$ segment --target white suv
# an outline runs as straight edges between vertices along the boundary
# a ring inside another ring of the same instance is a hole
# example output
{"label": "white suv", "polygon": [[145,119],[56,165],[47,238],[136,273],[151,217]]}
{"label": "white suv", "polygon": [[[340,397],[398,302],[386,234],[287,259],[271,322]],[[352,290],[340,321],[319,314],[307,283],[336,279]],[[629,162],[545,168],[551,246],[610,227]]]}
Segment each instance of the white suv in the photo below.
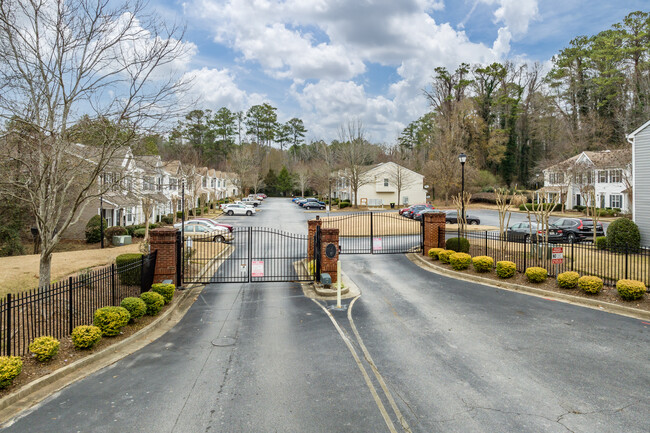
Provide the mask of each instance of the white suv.
{"label": "white suv", "polygon": [[235,215],[244,215],[251,216],[255,214],[256,210],[250,206],[246,206],[242,204],[227,204],[223,209],[224,213],[230,216]]}

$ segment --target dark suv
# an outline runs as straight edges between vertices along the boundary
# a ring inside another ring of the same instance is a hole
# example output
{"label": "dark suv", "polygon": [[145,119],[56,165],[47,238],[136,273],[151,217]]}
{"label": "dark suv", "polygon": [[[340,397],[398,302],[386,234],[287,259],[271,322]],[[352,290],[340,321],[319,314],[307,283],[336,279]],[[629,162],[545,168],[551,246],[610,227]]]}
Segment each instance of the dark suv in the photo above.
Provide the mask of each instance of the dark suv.
{"label": "dark suv", "polygon": [[[564,241],[568,243],[581,242],[579,241],[593,240],[594,224],[592,219],[574,218],[561,218],[553,222],[553,223],[562,233]],[[605,235],[603,227],[601,223],[598,223],[596,230],[596,236],[603,236]]]}

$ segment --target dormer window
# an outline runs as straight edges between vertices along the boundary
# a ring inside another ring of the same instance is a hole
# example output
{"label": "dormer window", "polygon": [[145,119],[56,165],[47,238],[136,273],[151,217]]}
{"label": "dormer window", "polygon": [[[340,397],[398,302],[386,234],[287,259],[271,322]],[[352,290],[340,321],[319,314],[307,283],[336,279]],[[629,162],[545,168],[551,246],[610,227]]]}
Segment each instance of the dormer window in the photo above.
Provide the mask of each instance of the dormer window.
{"label": "dormer window", "polygon": [[388,178],[384,178],[384,187],[388,187],[389,185],[389,180]]}

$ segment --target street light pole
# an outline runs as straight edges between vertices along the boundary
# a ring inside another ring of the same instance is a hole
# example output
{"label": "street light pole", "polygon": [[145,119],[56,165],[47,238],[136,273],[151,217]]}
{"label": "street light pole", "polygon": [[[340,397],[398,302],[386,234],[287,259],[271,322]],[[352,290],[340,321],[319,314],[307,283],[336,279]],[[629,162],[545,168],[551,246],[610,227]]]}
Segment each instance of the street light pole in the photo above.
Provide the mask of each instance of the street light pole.
{"label": "street light pole", "polygon": [[[461,164],[461,171],[462,175],[461,186],[461,207],[462,211],[460,216],[457,221],[458,225],[458,238],[460,238],[460,233],[461,221],[465,221],[465,214],[464,191],[464,167],[467,157],[464,153],[461,153],[458,158]],[[460,239],[458,242],[460,243]],[[464,230],[464,225],[463,228]]]}
{"label": "street light pole", "polygon": [[100,195],[100,237],[101,235],[100,244],[100,248],[104,249],[104,235],[103,214],[103,195],[104,194]]}
{"label": "street light pole", "polygon": [[328,183],[329,187],[328,198],[328,207],[327,214],[328,218],[330,216],[331,206],[331,185],[332,177],[330,172],[328,175]]}

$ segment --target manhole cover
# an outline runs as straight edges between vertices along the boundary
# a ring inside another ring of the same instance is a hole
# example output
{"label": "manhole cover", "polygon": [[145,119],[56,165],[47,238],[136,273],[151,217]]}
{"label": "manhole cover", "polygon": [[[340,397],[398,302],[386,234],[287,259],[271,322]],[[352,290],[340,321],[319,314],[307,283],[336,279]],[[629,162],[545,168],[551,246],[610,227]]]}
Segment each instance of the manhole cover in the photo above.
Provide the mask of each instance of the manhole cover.
{"label": "manhole cover", "polygon": [[235,339],[231,337],[222,337],[212,341],[212,345],[218,347],[225,347],[234,345],[236,343],[236,339]]}

